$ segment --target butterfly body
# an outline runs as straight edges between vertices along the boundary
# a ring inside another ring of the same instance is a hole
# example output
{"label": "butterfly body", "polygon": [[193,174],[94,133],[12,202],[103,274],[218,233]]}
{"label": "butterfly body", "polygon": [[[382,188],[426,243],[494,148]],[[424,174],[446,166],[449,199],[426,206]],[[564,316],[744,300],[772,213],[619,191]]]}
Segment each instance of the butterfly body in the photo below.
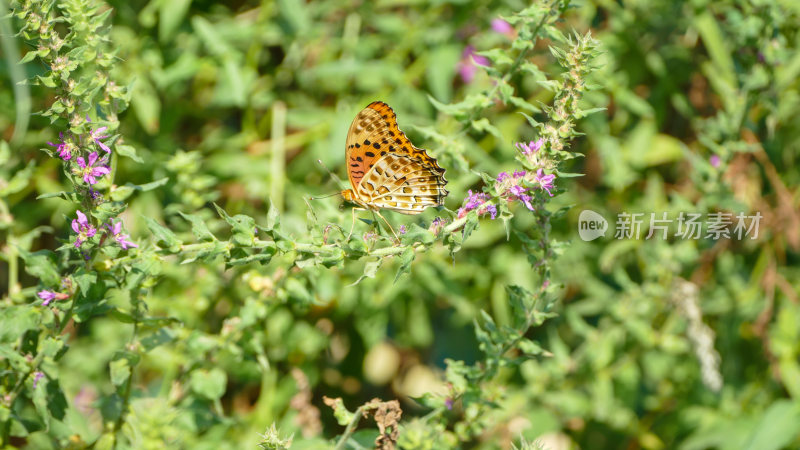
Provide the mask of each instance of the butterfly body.
{"label": "butterfly body", "polygon": [[410,215],[420,214],[427,207],[441,205],[449,192],[444,188],[447,182],[444,176],[445,169],[441,168],[433,157],[429,156],[425,150],[415,147],[397,126],[396,115],[388,105],[382,102],[373,102],[361,111],[354,120],[349,130],[346,145],[346,155],[348,175],[352,188],[341,192],[342,198],[363,208],[375,211],[386,209]]}

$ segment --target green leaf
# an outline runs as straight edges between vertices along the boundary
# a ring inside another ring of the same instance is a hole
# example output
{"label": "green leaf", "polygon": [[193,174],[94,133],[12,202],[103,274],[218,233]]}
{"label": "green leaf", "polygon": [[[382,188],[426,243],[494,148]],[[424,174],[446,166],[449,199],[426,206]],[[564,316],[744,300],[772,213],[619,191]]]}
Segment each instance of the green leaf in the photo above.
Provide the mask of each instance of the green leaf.
{"label": "green leaf", "polygon": [[345,426],[349,424],[354,418],[354,413],[350,412],[345,406],[341,398],[330,399],[326,397],[324,402],[333,409],[333,413],[336,420],[339,425]]}
{"label": "green leaf", "polygon": [[421,227],[414,222],[407,227],[406,233],[400,235],[400,239],[403,244],[409,245],[418,242],[428,245],[432,244],[435,240],[435,235],[427,229]]}
{"label": "green leaf", "polygon": [[159,10],[158,36],[160,42],[165,43],[169,42],[173,35],[185,18],[191,4],[192,0],[172,0],[168,1],[158,2]]}
{"label": "green leaf", "polygon": [[400,277],[400,276],[405,273],[410,271],[411,264],[415,258],[415,250],[411,247],[406,247],[403,251],[399,257],[400,266],[394,280],[395,284]]}
{"label": "green leaf", "polygon": [[358,284],[365,278],[374,278],[379,268],[383,262],[383,257],[375,261],[366,261],[363,274],[354,282],[347,286],[349,287],[354,286]]}
{"label": "green leaf", "polygon": [[110,377],[112,384],[118,387],[122,385],[127,381],[131,374],[131,368],[128,359],[124,358],[120,358],[110,363]]}
{"label": "green leaf", "polygon": [[178,211],[181,216],[192,224],[192,232],[199,240],[204,241],[211,241],[216,240],[216,237],[211,233],[206,224],[206,220],[196,215],[188,214]]}
{"label": "green leaf", "polygon": [[160,125],[161,103],[158,93],[146,77],[138,77],[135,82],[132,90],[131,101],[131,105],[137,118],[144,129],[148,134],[153,135],[159,130]]}
{"label": "green leaf", "polygon": [[23,169],[14,172],[14,174],[11,179],[4,183],[0,183],[0,197],[5,197],[20,192],[28,186],[35,166],[35,161],[31,160]]}
{"label": "green leaf", "polygon": [[115,145],[115,149],[116,153],[121,154],[119,155],[125,156],[139,163],[143,163],[145,161],[140,157],[139,157],[135,148],[135,147],[128,145]]}
{"label": "green leaf", "polygon": [[75,281],[79,288],[81,293],[88,295],[89,291],[92,286],[97,280],[97,273],[93,271],[88,271],[82,267],[77,270],[73,276],[73,280]]}
{"label": "green leaf", "polygon": [[480,132],[486,132],[491,134],[499,139],[502,139],[502,136],[500,132],[495,126],[491,124],[487,118],[480,118],[482,119],[472,121],[471,124],[472,128]]}
{"label": "green leaf", "polygon": [[53,288],[60,285],[61,277],[55,261],[55,255],[52,251],[46,250],[42,250],[32,253],[20,248],[18,250],[21,257],[25,263],[25,268],[26,272],[35,277],[40,279],[45,286]]}
{"label": "green leaf", "polygon": [[271,260],[276,251],[276,248],[265,248],[265,252],[228,260],[226,263],[227,267],[242,265],[248,264],[254,262],[258,262],[264,265],[268,264]]}
{"label": "green leaf", "polygon": [[252,217],[240,214],[232,217],[227,214],[222,208],[215,204],[214,205],[218,212],[232,227],[233,234],[232,239],[233,243],[239,246],[246,247],[253,247],[255,240],[255,221]]}
{"label": "green leaf", "polygon": [[7,306],[3,308],[2,314],[0,314],[0,343],[11,342],[17,341],[25,332],[38,326],[40,316],[34,307],[27,305],[19,306]]}
{"label": "green leaf", "polygon": [[40,352],[47,357],[51,358],[55,358],[66,346],[65,342],[60,338],[48,337],[41,341],[40,348]]}
{"label": "green leaf", "polygon": [[175,336],[171,329],[164,327],[157,330],[151,334],[142,338],[140,341],[144,349],[149,352],[150,350],[166,343],[171,342],[175,339]]}
{"label": "green leaf", "polygon": [[189,384],[192,391],[201,396],[209,400],[216,400],[222,397],[225,393],[227,381],[227,375],[222,369],[215,368],[210,370],[198,369],[192,371]]}
{"label": "green leaf", "polygon": [[148,227],[158,241],[163,242],[172,252],[177,252],[182,242],[173,232],[150,217],[143,216],[144,219]]}
{"label": "green leaf", "polygon": [[268,211],[267,222],[267,231],[270,231],[274,229],[279,226],[280,222],[280,214],[277,208],[275,207],[273,202],[270,202],[270,206]]}
{"label": "green leaf", "polygon": [[759,422],[746,444],[742,448],[749,450],[769,450],[793,447],[792,443],[800,436],[800,403],[782,399],[776,401],[762,414]]}
{"label": "green leaf", "polygon": [[473,210],[468,212],[466,217],[466,221],[463,229],[462,236],[462,240],[465,241],[472,233],[476,229],[478,225],[478,215],[477,210]]}

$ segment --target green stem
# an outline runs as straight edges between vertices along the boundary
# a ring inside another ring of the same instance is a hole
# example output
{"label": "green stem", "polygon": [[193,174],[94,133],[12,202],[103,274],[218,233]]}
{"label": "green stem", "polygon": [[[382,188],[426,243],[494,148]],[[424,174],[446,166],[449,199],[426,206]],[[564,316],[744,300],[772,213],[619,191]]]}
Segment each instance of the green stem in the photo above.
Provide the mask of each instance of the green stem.
{"label": "green stem", "polygon": [[25,66],[19,63],[20,60],[19,51],[16,44],[16,39],[10,23],[9,6],[5,0],[0,0],[0,11],[4,12],[0,19],[0,41],[6,61],[6,65],[8,69],[14,93],[16,114],[16,119],[13,133],[10,140],[11,144],[15,146],[19,145],[26,133],[28,126],[31,108],[30,88],[28,83],[21,83],[26,80]]}
{"label": "green stem", "polygon": [[284,196],[286,152],[285,144],[286,120],[286,107],[283,102],[278,101],[273,105],[272,116],[270,170],[271,179],[270,188],[270,194],[272,202],[279,212],[283,212],[284,200]]}
{"label": "green stem", "polygon": [[344,432],[334,448],[334,450],[344,450],[346,442],[353,433],[363,414],[363,410],[364,406],[363,405],[354,412],[353,418],[347,426]]}

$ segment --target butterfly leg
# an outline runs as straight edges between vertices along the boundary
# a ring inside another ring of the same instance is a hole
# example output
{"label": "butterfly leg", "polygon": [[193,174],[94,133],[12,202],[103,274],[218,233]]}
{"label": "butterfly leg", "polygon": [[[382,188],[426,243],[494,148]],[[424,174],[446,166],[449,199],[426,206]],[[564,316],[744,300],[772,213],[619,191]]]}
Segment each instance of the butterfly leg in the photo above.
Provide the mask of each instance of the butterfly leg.
{"label": "butterfly leg", "polygon": [[364,210],[364,208],[360,208],[354,207],[352,209],[352,220],[351,229],[347,236],[345,240],[345,242],[349,242],[350,239],[352,235],[354,228],[356,216],[356,210]]}
{"label": "butterfly leg", "polygon": [[400,243],[400,240],[393,228],[386,218],[378,211],[374,211],[386,224],[390,229],[394,236],[397,242]]}

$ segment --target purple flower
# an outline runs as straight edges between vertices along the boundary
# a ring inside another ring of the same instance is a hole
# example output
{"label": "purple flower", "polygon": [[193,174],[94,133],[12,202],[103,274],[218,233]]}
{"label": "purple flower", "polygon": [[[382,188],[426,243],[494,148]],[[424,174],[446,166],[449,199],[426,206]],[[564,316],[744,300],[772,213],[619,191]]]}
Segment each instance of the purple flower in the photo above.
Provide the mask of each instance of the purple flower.
{"label": "purple flower", "polygon": [[98,159],[98,152],[91,152],[88,157],[88,162],[82,157],[77,157],[77,163],[80,169],[75,171],[75,175],[82,175],[85,182],[91,185],[98,183],[96,177],[100,177],[111,172],[108,167],[102,165],[94,166]]}
{"label": "purple flower", "polygon": [[550,189],[554,188],[553,182],[556,178],[554,174],[544,175],[543,169],[539,169],[536,174],[535,180],[539,183],[540,187],[544,190],[552,197],[553,195],[550,190]]}
{"label": "purple flower", "polygon": [[429,226],[429,231],[430,231],[436,235],[440,234],[439,233],[444,227],[447,223],[447,220],[440,217],[436,217],[432,222],[430,228]]}
{"label": "purple flower", "polygon": [[85,214],[79,210],[76,211],[77,219],[73,219],[72,226],[73,231],[78,235],[76,240],[75,247],[79,247],[87,239],[93,237],[96,233],[95,227],[89,223]]}
{"label": "purple flower", "polygon": [[489,212],[491,216],[491,219],[495,219],[497,214],[497,207],[491,204],[483,206],[489,200],[489,196],[485,193],[479,192],[474,193],[470,190],[463,206],[458,211],[458,218],[463,218],[470,211],[478,209],[478,214],[481,215]]}
{"label": "purple flower", "polygon": [[47,290],[43,290],[37,293],[37,294],[39,298],[43,300],[43,306],[48,306],[50,302],[56,298],[56,293],[52,291]]}
{"label": "purple flower", "polygon": [[534,155],[533,154],[538,152],[542,147],[544,142],[544,138],[540,138],[536,141],[530,141],[527,145],[523,142],[519,142],[514,145],[525,155],[528,156]]}
{"label": "purple flower", "polygon": [[509,180],[504,185],[498,186],[498,192],[509,201],[518,200],[522,202],[530,210],[535,210],[531,202],[532,198],[531,196],[527,194],[528,189],[520,184],[520,180],[526,176],[526,171],[515,171],[512,175],[503,177],[503,180]]}
{"label": "purple flower", "polygon": [[119,244],[122,249],[134,248],[138,248],[138,245],[128,240],[130,238],[129,234],[123,233],[122,230],[122,221],[115,222],[114,224],[112,220],[112,224],[107,224],[106,226],[114,240]]}
{"label": "purple flower", "polygon": [[517,196],[520,201],[531,211],[534,211],[534,207],[531,203],[532,197],[526,194],[522,193]]}
{"label": "purple flower", "polygon": [[407,232],[406,227],[405,225],[401,225],[398,230],[401,235],[406,233]]}
{"label": "purple flower", "polygon": [[454,402],[455,401],[451,398],[449,397],[445,399],[445,406],[448,410],[452,410]]}
{"label": "purple flower", "polygon": [[[110,137],[106,135],[100,135],[107,129],[107,125],[99,128],[95,130],[90,130],[90,138],[101,148],[108,153],[111,153],[111,149],[104,143],[99,140],[104,139]],[[86,121],[91,123],[91,120],[88,114],[86,116]]]}
{"label": "purple flower", "polygon": [[510,24],[504,20],[499,18],[496,18],[491,21],[491,26],[492,30],[498,33],[503,34],[509,36],[513,36],[515,32],[514,28]]}
{"label": "purple flower", "polygon": [[101,135],[108,127],[104,126],[90,132],[90,136],[93,141],[101,148],[108,153],[111,153],[111,149],[104,143],[100,140],[110,137],[106,135]]}
{"label": "purple flower", "polygon": [[485,205],[484,211],[479,211],[479,214],[484,213],[482,212],[488,211],[490,214],[491,219],[493,220],[496,218],[497,214],[497,209],[496,205],[491,204],[486,206]]}
{"label": "purple flower", "polygon": [[506,172],[502,172],[500,173],[499,173],[496,179],[496,183],[501,183],[508,179],[509,178],[509,174]]}
{"label": "purple flower", "polygon": [[709,160],[710,164],[715,168],[717,168],[719,167],[721,162],[721,158],[717,155],[712,155]]}
{"label": "purple flower", "polygon": [[37,370],[34,374],[33,383],[32,382],[34,390],[36,388],[39,381],[44,375],[42,372],[38,371]]}
{"label": "purple flower", "polygon": [[377,234],[373,231],[368,231],[363,234],[363,240],[366,242],[371,243],[376,241],[378,237]]}
{"label": "purple flower", "polygon": [[475,49],[472,45],[468,45],[462,53],[462,57],[458,64],[458,71],[464,83],[471,83],[475,75],[478,71],[477,65],[489,66],[490,62],[488,58],[475,54]]}
{"label": "purple flower", "polygon": [[59,133],[59,137],[60,141],[57,145],[51,142],[48,142],[48,145],[55,147],[59,157],[65,161],[71,160],[73,147],[72,143],[68,142],[64,139],[63,133]]}
{"label": "purple flower", "polygon": [[42,306],[47,306],[54,300],[62,300],[68,298],[70,295],[62,293],[48,290],[43,290],[37,293],[38,297],[43,300]]}
{"label": "purple flower", "polygon": [[527,189],[522,186],[518,184],[514,184],[509,190],[510,193],[517,197],[524,195],[527,190]]}

